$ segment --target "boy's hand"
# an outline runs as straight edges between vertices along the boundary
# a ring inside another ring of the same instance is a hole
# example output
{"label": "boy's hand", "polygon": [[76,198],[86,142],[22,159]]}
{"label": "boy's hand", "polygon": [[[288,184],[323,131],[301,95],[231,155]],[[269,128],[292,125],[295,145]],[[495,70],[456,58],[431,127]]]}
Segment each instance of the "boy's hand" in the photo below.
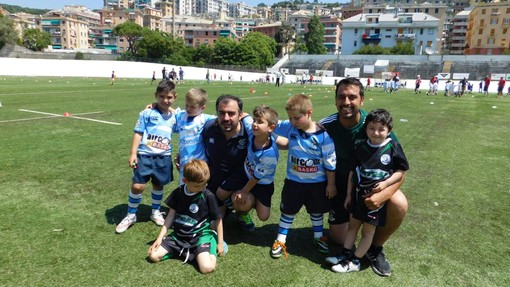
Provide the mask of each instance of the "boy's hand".
{"label": "boy's hand", "polygon": [[217,248],[217,252],[219,256],[223,256],[224,250],[224,246],[222,241],[220,245],[220,242],[218,242]]}
{"label": "boy's hand", "polygon": [[178,153],[174,158],[174,163],[175,165],[177,170],[180,171],[180,156]]}
{"label": "boy's hand", "polygon": [[337,190],[335,185],[333,184],[328,184],[326,188],[326,195],[329,200],[337,195]]}
{"label": "boy's hand", "polygon": [[384,181],[380,182],[379,182],[374,185],[374,187],[370,190],[375,193],[384,190],[387,186]]}
{"label": "boy's hand", "polygon": [[152,246],[148,249],[148,253],[149,255],[154,252],[159,248],[161,244],[161,240],[156,239]]}
{"label": "boy's hand", "polygon": [[129,166],[134,169],[137,168],[137,164],[138,164],[136,155],[134,156],[130,156],[128,162]]}

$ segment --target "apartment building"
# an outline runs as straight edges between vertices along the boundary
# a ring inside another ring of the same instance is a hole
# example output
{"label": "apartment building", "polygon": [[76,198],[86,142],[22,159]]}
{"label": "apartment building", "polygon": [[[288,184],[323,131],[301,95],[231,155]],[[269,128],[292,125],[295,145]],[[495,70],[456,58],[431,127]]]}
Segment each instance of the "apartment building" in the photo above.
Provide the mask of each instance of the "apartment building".
{"label": "apartment building", "polygon": [[19,38],[22,38],[24,29],[38,29],[39,27],[37,23],[37,19],[41,18],[40,17],[35,15],[29,14],[23,12],[15,13],[11,13],[6,10],[4,10],[0,5],[0,15],[4,15],[6,17],[10,18],[13,22],[15,31],[17,32]]}
{"label": "apartment building", "polygon": [[129,0],[104,0],[103,3],[103,7],[106,8],[129,8]]}
{"label": "apartment building", "polygon": [[143,26],[155,31],[161,31],[162,29],[161,25],[162,11],[148,6],[145,6],[142,11],[143,15]]}
{"label": "apartment building", "polygon": [[309,20],[313,15],[314,14],[310,11],[304,10],[300,10],[291,14],[288,19],[289,24],[295,28],[296,34],[304,34],[306,31]]}
{"label": "apartment building", "polygon": [[[326,48],[328,53],[335,53],[340,49],[341,45],[341,29],[342,23],[341,19],[334,15],[324,15],[319,17],[319,22],[323,25],[325,30],[324,39],[324,45]],[[309,33],[308,26],[310,18],[307,19],[303,20],[302,24],[304,25],[304,33]]]}
{"label": "apartment building", "polygon": [[468,25],[469,15],[471,11],[468,10],[457,13],[451,21],[451,27],[449,33],[448,32],[447,45],[448,53],[452,55],[463,55],[466,47],[466,38]]}
{"label": "apartment building", "polygon": [[510,3],[506,2],[497,2],[475,6],[469,15],[466,39],[466,47],[464,53],[468,55],[476,54],[487,55],[499,55],[506,51],[510,51]]}
{"label": "apartment building", "polygon": [[89,26],[88,22],[74,18],[62,16],[57,14],[46,14],[39,20],[37,20],[41,30],[50,34],[51,38],[51,47],[54,49],[85,49],[89,48]]}
{"label": "apartment building", "polygon": [[[170,16],[171,17],[172,16],[174,12],[173,7],[173,0],[160,0],[162,1],[156,3],[154,7],[162,12],[162,17]],[[176,15],[181,13],[179,13],[177,11],[178,7],[176,6]],[[178,3],[180,3],[186,1],[192,1],[190,0],[183,0]],[[191,4],[190,6],[187,6],[191,9],[192,8]]]}
{"label": "apartment building", "polygon": [[365,45],[371,45],[389,48],[393,47],[400,43],[410,43],[414,46],[416,55],[425,54],[425,49],[436,52],[438,49],[438,40],[439,33],[438,29],[439,19],[424,13],[390,13],[386,14],[376,13],[371,14],[361,14],[342,21],[342,54],[347,55],[351,55],[355,51]]}
{"label": "apartment building", "polygon": [[231,17],[236,18],[240,18],[244,16],[252,17],[253,15],[257,13],[257,9],[243,2],[238,2],[240,3],[229,3],[228,7],[229,11],[229,12],[228,16]]}

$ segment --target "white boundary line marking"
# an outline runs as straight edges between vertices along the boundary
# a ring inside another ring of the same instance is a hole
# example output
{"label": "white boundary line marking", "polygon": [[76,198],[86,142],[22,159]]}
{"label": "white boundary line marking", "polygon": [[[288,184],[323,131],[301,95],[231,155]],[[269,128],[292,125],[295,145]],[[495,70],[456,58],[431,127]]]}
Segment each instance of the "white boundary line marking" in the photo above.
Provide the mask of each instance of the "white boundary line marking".
{"label": "white boundary line marking", "polygon": [[[73,118],[78,119],[85,120],[102,123],[116,125],[122,125],[121,123],[111,122],[93,119],[82,117],[81,117],[70,115],[69,118]],[[30,110],[23,109],[19,109],[19,111],[34,113],[39,114],[47,115],[53,117],[65,117],[62,115],[56,114],[43,112]]]}
{"label": "white boundary line marking", "polygon": [[[37,117],[27,118],[8,120],[4,120],[0,121],[0,123],[17,122],[21,121],[25,121],[41,119],[47,119],[52,118],[61,117],[61,115],[55,115],[55,116]],[[78,115],[84,115],[93,114],[104,113],[101,111],[97,112],[93,112],[83,113],[75,114]]]}

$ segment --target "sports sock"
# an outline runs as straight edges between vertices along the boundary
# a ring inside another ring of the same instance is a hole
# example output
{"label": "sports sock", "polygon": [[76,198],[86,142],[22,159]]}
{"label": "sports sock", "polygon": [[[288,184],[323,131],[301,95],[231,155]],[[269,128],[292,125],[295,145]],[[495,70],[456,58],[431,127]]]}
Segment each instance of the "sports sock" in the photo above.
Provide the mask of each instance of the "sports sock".
{"label": "sports sock", "polygon": [[142,194],[134,194],[130,189],[128,200],[128,215],[132,214],[133,217],[136,213],[139,205],[142,199]]}
{"label": "sports sock", "polygon": [[323,235],[323,214],[321,213],[310,213],[310,219],[312,222],[314,237],[315,238],[321,238]]}
{"label": "sports sock", "polygon": [[156,211],[160,210],[161,203],[163,196],[163,190],[152,190],[151,197],[152,195],[152,213],[154,213]]}
{"label": "sports sock", "polygon": [[295,213],[294,215],[290,215],[282,213],[280,217],[280,221],[279,225],[278,232],[277,240],[283,243],[285,243],[288,232],[294,220],[295,216]]}

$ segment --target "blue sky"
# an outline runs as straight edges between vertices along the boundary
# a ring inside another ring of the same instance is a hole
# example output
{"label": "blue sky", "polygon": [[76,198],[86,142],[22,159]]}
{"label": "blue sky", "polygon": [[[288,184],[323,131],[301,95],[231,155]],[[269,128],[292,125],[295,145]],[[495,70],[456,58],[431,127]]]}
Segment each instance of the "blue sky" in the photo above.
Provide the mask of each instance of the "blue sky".
{"label": "blue sky", "polygon": [[[0,4],[5,4],[16,5],[24,7],[44,9],[57,9],[62,8],[66,5],[74,5],[76,4],[85,6],[91,9],[98,9],[102,8],[103,0],[51,0],[47,1],[41,0],[0,0]],[[244,2],[250,5],[255,6],[260,3],[264,3],[270,5],[281,1],[275,0],[243,0],[245,1],[237,0],[232,0],[229,2]],[[349,0],[342,0],[338,1],[332,0],[322,0],[321,2],[325,3],[342,2],[346,2]],[[313,3],[313,0],[309,1]]]}

